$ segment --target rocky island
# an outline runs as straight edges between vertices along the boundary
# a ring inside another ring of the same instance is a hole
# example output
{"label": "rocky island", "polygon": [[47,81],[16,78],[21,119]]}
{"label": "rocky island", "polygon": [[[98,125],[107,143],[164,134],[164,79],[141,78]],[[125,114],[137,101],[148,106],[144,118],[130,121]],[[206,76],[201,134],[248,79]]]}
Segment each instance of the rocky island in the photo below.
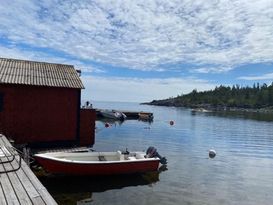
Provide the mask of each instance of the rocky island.
{"label": "rocky island", "polygon": [[273,82],[271,85],[263,84],[261,87],[258,83],[253,85],[253,87],[245,86],[247,87],[240,87],[239,85],[235,85],[231,87],[221,85],[213,90],[198,92],[195,88],[191,93],[183,95],[179,95],[176,97],[172,97],[167,99],[159,100],[154,100],[150,102],[144,104],[161,106],[165,106],[184,107],[197,109],[200,108],[210,110],[222,110],[258,112],[273,112]]}

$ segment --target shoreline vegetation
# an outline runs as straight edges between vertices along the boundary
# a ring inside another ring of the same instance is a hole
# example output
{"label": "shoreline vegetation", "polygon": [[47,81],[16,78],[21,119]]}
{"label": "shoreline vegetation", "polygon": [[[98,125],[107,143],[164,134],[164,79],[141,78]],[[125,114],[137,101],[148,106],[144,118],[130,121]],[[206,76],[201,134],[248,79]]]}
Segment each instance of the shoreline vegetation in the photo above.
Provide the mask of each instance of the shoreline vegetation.
{"label": "shoreline vegetation", "polygon": [[233,111],[250,112],[273,113],[273,81],[272,84],[268,86],[265,82],[261,87],[259,83],[253,85],[253,87],[245,86],[247,87],[242,87],[238,85],[229,86],[225,86],[221,85],[213,90],[198,92],[195,88],[191,93],[183,95],[179,95],[176,97],[171,97],[167,99],[159,100],[154,100],[150,102],[142,103],[148,105],[164,106],[181,107],[190,108],[194,110],[222,111]]}

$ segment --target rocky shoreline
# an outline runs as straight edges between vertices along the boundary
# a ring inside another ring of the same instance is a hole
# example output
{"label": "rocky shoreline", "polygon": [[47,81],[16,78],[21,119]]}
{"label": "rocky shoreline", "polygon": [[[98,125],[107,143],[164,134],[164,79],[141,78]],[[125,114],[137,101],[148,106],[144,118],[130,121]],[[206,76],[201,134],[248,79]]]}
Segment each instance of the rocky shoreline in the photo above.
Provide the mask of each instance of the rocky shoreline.
{"label": "rocky shoreline", "polygon": [[141,104],[148,105],[160,106],[173,107],[180,107],[189,108],[195,110],[199,110],[216,111],[222,111],[239,112],[258,113],[268,113],[273,114],[273,106],[263,107],[259,108],[255,108],[237,107],[231,107],[223,105],[217,105],[217,106],[209,104],[186,104],[180,103],[174,100],[170,99],[165,99],[167,100],[154,100],[150,102],[141,103]]}

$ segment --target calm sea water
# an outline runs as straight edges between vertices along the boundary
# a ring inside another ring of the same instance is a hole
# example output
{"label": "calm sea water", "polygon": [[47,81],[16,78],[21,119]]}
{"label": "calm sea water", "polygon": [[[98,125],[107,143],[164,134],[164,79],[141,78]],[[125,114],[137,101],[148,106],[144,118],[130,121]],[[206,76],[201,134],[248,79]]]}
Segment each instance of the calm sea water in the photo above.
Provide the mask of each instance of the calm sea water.
{"label": "calm sea water", "polygon": [[[104,122],[96,121],[96,141],[93,149],[99,151],[126,150],[145,150],[150,146],[155,146],[160,154],[167,157],[168,161],[167,170],[161,170],[160,172],[137,175],[106,177],[79,177],[47,178],[41,180],[49,191],[60,204],[137,204],[175,204],[196,205],[200,204],[219,205],[241,204],[252,205],[273,205],[273,123],[271,115],[232,113],[193,113],[190,109],[141,105],[134,103],[108,103],[96,102],[92,105],[97,108],[105,108],[138,111],[149,111],[154,113],[154,121],[150,123],[136,120],[127,120],[122,123],[115,122],[107,129]],[[207,151],[212,148],[218,153],[214,159],[209,159]],[[170,120],[174,120],[174,126],[169,125]]]}

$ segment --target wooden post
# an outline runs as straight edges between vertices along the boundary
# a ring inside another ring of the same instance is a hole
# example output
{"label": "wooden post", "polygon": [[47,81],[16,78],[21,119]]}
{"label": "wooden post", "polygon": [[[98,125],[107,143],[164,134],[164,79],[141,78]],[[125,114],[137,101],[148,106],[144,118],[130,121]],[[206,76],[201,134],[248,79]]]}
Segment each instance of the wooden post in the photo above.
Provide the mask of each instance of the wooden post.
{"label": "wooden post", "polygon": [[23,158],[26,163],[28,166],[29,168],[30,164],[29,156],[30,154],[30,148],[24,147],[23,150]]}

